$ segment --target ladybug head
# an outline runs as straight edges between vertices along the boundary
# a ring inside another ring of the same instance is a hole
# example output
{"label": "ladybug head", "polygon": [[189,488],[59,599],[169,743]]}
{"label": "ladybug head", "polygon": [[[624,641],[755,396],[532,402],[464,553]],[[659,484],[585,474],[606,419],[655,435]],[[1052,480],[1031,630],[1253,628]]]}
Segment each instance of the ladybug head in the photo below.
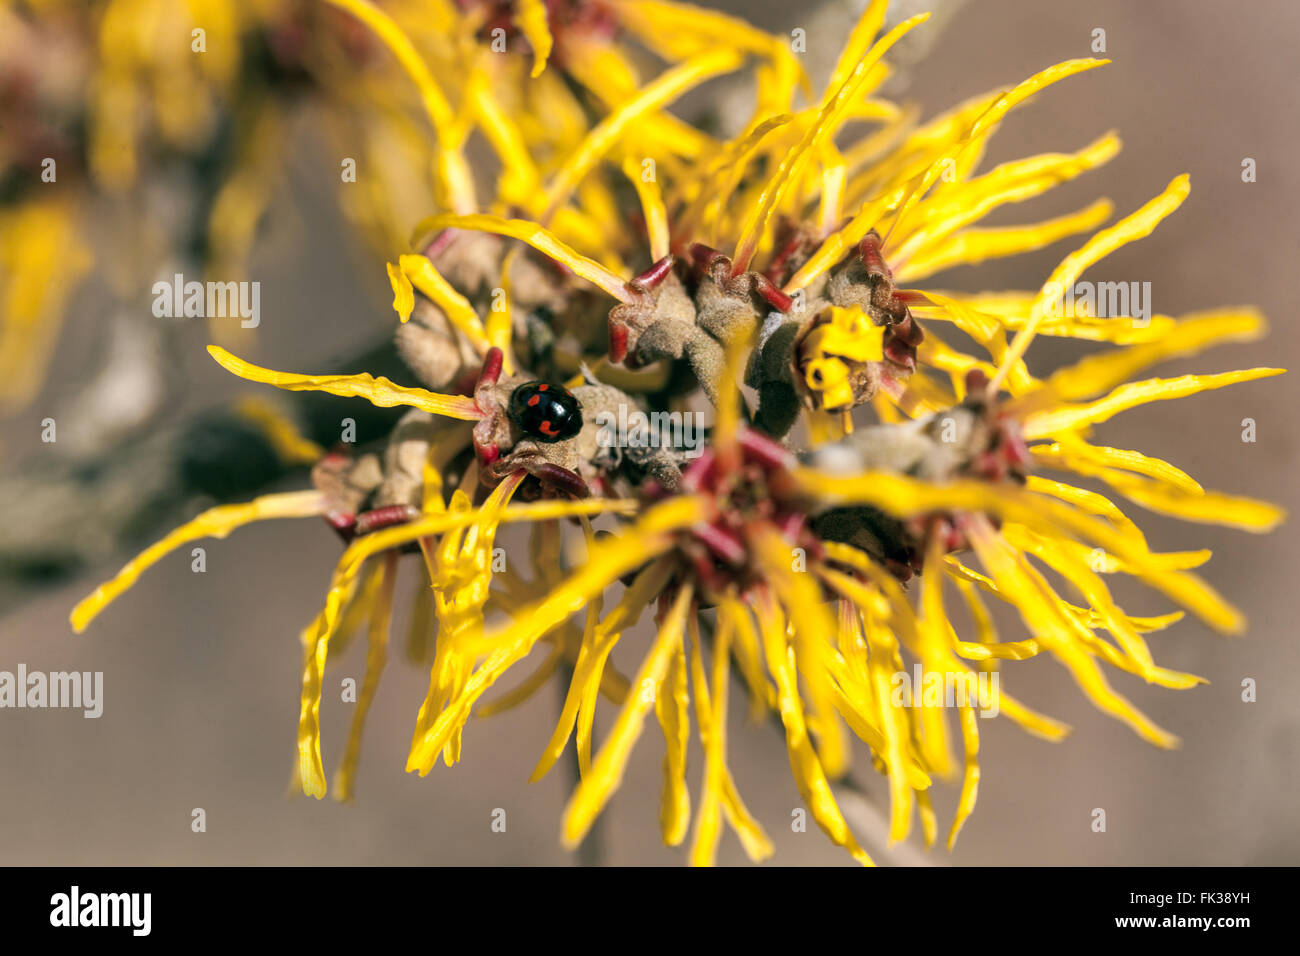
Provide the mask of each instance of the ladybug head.
{"label": "ladybug head", "polygon": [[581,404],[571,392],[561,386],[533,380],[518,386],[511,394],[508,409],[509,418],[522,433],[536,441],[551,443],[574,437],[582,428]]}

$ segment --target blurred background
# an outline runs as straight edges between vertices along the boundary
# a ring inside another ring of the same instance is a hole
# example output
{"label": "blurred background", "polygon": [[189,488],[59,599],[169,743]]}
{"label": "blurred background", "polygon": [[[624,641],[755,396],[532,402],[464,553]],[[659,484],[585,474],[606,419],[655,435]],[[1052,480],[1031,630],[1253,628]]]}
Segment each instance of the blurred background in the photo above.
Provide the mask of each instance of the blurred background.
{"label": "blurred background", "polygon": [[[11,394],[0,425],[0,669],[103,671],[104,714],[96,721],[70,710],[0,710],[0,864],[246,864],[565,865],[579,861],[558,846],[558,820],[570,782],[563,764],[537,785],[526,782],[559,708],[553,686],[515,711],[470,723],[462,764],[421,779],[402,770],[428,672],[392,654],[366,728],[356,806],[286,796],[297,723],[301,653],[297,635],[318,609],[340,546],[323,522],[270,522],[207,543],[207,573],[192,574],[187,550],[160,563],[80,637],[67,625],[70,608],[141,546],[215,501],[306,486],[306,475],[257,456],[256,434],[228,410],[251,391],[208,359],[204,321],[153,319],[151,283],[240,243],[206,233],[203,251],[174,239],[219,198],[202,174],[179,175],[164,163],[158,176],[107,201],[74,194],[69,242],[85,244],[97,262],[137,255],[145,279],[133,285],[63,257],[40,288],[74,288],[41,375],[23,396],[24,361],[5,371]],[[1035,152],[1075,150],[1113,127],[1126,145],[1113,162],[990,224],[1061,214],[1107,194],[1125,216],[1188,171],[1191,198],[1150,237],[1104,260],[1089,279],[1150,282],[1155,312],[1175,315],[1220,305],[1257,304],[1273,327],[1268,339],[1160,366],[1159,376],[1263,365],[1294,366],[1300,346],[1293,310],[1300,214],[1293,51],[1300,11],[1290,0],[1046,3],[1035,0],[972,0],[943,8],[890,94],[921,105],[924,117],[1067,58],[1093,55],[1094,30],[1103,29],[1110,66],[1060,83],[1008,118],[985,165]],[[1075,726],[1066,742],[1049,745],[1004,720],[982,721],[980,800],[953,853],[882,845],[887,789],[860,748],[845,811],[879,861],[906,864],[1300,864],[1300,702],[1285,682],[1300,673],[1295,627],[1297,548],[1289,525],[1267,537],[1165,520],[1132,508],[1157,550],[1214,549],[1203,574],[1252,621],[1244,638],[1223,639],[1190,618],[1150,638],[1158,663],[1206,676],[1210,684],[1177,693],[1112,673],[1116,688],[1184,742],[1179,751],[1158,751],[1089,706],[1063,669],[1043,658],[1004,668],[1003,685],[1028,704]],[[273,87],[275,163],[245,184],[265,206],[239,267],[261,284],[261,324],[231,345],[258,364],[293,370],[380,369],[357,358],[383,348],[394,322],[381,256],[339,196],[339,162],[355,134],[295,85],[329,73],[330,50],[296,61],[281,48],[241,64]],[[1292,375],[1126,412],[1099,430],[1106,443],[1172,460],[1209,488],[1296,505],[1296,377]],[[775,865],[848,864],[819,831],[791,832],[791,810],[801,804],[778,731],[748,722],[733,690],[729,758],[739,789],[776,844]],[[584,860],[612,864],[680,864],[685,853],[662,847],[657,830],[662,740],[648,730]],[[773,31],[807,30],[809,71],[824,77],[860,6],[839,0],[802,4],[711,2]],[[1041,252],[935,276],[929,288],[1035,289],[1070,247],[1070,239]],[[70,42],[58,33],[20,37],[11,18],[0,23],[0,76],[62,66]],[[328,690],[363,671],[361,643],[333,664],[321,713],[327,770],[339,757],[352,711]],[[356,416],[363,438],[385,427],[360,401],[329,399],[300,407],[308,420]],[[1039,376],[1079,353],[1078,345],[1038,340],[1028,358]],[[15,147],[24,98],[7,86],[0,101],[0,142]],[[1149,591],[1117,592],[1130,614],[1161,614],[1168,608]],[[646,645],[640,629],[613,656],[626,672]],[[940,785],[933,796],[941,821],[952,814],[958,787]],[[206,161],[220,167],[241,142],[232,132]],[[254,88],[236,99],[256,116],[269,105]],[[726,836],[719,862],[744,863],[738,842]],[[42,419],[57,420],[59,441],[41,442]],[[404,634],[408,601],[399,600],[393,635]],[[1091,831],[1093,808],[1106,809],[1107,832]],[[205,809],[207,832],[191,832],[192,809]],[[1257,681],[1258,701],[1242,702],[1242,679]],[[1258,181],[1242,182],[1242,161],[1255,160]],[[1241,441],[1244,418],[1256,421],[1257,441]],[[404,212],[417,219],[428,208],[418,195]],[[492,832],[494,810],[506,810],[506,832]],[[701,762],[696,749],[688,778],[694,792]],[[160,266],[152,242],[178,261]],[[710,87],[723,108],[737,95]],[[70,15],[66,36],[86,26]]]}

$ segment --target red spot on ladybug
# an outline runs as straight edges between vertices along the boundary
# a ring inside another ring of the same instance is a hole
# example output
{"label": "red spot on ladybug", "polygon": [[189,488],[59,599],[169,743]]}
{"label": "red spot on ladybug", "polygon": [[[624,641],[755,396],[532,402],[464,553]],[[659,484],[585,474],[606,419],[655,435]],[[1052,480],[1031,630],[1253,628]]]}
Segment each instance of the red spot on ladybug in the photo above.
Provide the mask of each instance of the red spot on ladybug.
{"label": "red spot on ladybug", "polygon": [[561,386],[540,382],[528,382],[519,386],[512,392],[508,406],[508,415],[511,421],[524,436],[540,441],[550,443],[570,438],[578,434],[583,424],[580,402],[571,392]]}

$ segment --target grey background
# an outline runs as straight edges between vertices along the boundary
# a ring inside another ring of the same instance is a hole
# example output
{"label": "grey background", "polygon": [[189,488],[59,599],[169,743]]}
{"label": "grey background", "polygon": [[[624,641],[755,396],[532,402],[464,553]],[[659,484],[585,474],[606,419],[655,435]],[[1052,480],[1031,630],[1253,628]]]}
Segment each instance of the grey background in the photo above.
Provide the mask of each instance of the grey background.
{"label": "grey background", "polygon": [[[71,711],[0,711],[0,862],[38,864],[566,864],[574,861],[558,845],[558,820],[567,786],[563,765],[538,785],[526,781],[558,709],[554,687],[514,712],[469,725],[462,765],[420,778],[402,772],[413,722],[428,676],[393,654],[368,724],[355,807],[286,796],[298,709],[299,629],[315,614],[339,549],[326,528],[314,522],[276,522],[207,543],[208,574],[193,574],[183,554],[161,564],[80,638],[66,625],[70,606],[121,562],[106,562],[75,584],[39,593],[0,621],[0,669],[101,670],[107,684],[104,717],[90,721]],[[1110,257],[1091,278],[1152,281],[1156,310],[1170,315],[1217,305],[1256,303],[1272,320],[1271,338],[1160,367],[1159,375],[1293,362],[1297,203],[1294,51],[1300,8],[1286,0],[1050,3],[1027,0],[976,0],[957,10],[904,92],[933,113],[975,93],[1013,83],[1058,60],[1088,55],[1093,27],[1105,28],[1112,65],[1062,83],[1010,118],[994,141],[990,163],[1037,151],[1076,149],[1111,127],[1120,130],[1126,149],[1107,166],[1012,214],[1027,222],[1110,195],[1122,216],[1155,195],[1179,172],[1191,173],[1192,197],[1153,236]],[[1005,720],[982,722],[980,801],[954,853],[931,852],[933,864],[1293,864],[1300,861],[1300,826],[1295,808],[1297,745],[1294,536],[1290,527],[1265,537],[1162,520],[1133,508],[1155,548],[1212,547],[1216,555],[1203,573],[1252,618],[1246,637],[1225,640],[1189,619],[1150,641],[1160,663],[1209,677],[1210,685],[1175,693],[1114,674],[1113,683],[1185,744],[1179,751],[1159,752],[1090,707],[1062,669],[1046,659],[1016,664],[1004,671],[1004,688],[1076,728],[1061,745],[1032,739]],[[377,334],[392,317],[381,265],[347,244],[331,191],[338,160],[321,149],[302,116],[296,134],[297,161],[258,249],[263,318],[255,353],[266,365],[307,370]],[[1295,504],[1295,377],[1287,376],[1123,414],[1100,432],[1105,442],[1168,458],[1212,488]],[[729,756],[740,790],[777,845],[777,865],[840,864],[848,859],[818,832],[792,833],[787,821],[799,801],[779,735],[745,720],[734,687]],[[662,744],[652,722],[603,821],[603,860],[615,864],[676,864],[684,855],[659,843],[657,817]],[[97,300],[92,286],[77,300],[45,396],[3,427],[5,465],[41,453],[37,422],[86,375],[96,347]],[[204,331],[198,327],[175,338],[176,419],[229,398],[239,387],[203,354]],[[929,279],[932,288],[1035,288],[1070,245]],[[845,36],[844,22],[802,20],[784,4],[733,4],[772,29],[806,26],[813,55]],[[327,769],[333,773],[351,711],[328,692],[322,711]],[[1041,341],[1029,355],[1040,375],[1077,351]],[[883,807],[887,791],[858,746],[854,772]],[[1167,606],[1146,591],[1119,591],[1131,613],[1161,613]],[[364,649],[359,642],[325,682],[360,675]],[[647,638],[638,631],[615,656],[625,671],[635,666]],[[934,796],[944,831],[958,788],[940,785]],[[1242,184],[1239,164],[1248,155],[1258,162],[1258,183]],[[726,836],[720,861],[744,862],[735,837]],[[1258,703],[1239,701],[1244,676],[1258,680]],[[1258,443],[1239,441],[1244,417],[1258,422]],[[1107,833],[1090,832],[1091,810],[1107,809]],[[194,807],[207,810],[207,833],[189,830]],[[507,833],[489,829],[495,807],[508,812]],[[688,779],[697,794],[701,762],[694,751]],[[882,861],[912,859],[872,845]]]}

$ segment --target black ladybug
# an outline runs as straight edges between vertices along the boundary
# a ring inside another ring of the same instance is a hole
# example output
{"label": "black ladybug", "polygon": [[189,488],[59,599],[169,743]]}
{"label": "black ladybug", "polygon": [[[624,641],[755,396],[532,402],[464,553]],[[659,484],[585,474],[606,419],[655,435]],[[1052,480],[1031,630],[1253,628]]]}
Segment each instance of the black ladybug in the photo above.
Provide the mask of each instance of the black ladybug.
{"label": "black ladybug", "polygon": [[534,381],[519,385],[511,395],[508,411],[510,420],[527,436],[541,442],[552,443],[573,437],[579,433],[583,424],[580,402],[571,392],[561,386]]}

